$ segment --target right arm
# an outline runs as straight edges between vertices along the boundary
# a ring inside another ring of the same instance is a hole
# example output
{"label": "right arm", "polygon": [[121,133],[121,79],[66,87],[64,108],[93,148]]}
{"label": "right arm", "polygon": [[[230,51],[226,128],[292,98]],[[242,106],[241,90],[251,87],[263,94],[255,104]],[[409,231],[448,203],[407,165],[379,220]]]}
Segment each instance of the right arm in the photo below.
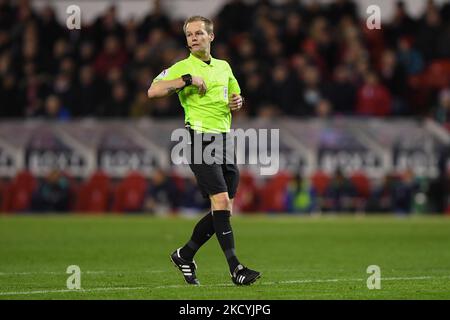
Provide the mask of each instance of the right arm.
{"label": "right arm", "polygon": [[[165,97],[170,95],[179,90],[183,89],[186,84],[181,77],[171,80],[162,80],[153,82],[149,89],[147,94],[150,99],[159,98]],[[192,76],[192,85],[196,86],[199,90],[199,95],[204,95],[206,91],[206,85],[204,81],[201,77]]]}
{"label": "right arm", "polygon": [[148,90],[147,95],[148,93],[148,98],[152,99],[156,98],[160,98],[168,96],[172,94],[178,90],[183,88],[185,86],[185,82],[183,81],[181,77],[173,80],[162,80],[154,82],[152,84]]}

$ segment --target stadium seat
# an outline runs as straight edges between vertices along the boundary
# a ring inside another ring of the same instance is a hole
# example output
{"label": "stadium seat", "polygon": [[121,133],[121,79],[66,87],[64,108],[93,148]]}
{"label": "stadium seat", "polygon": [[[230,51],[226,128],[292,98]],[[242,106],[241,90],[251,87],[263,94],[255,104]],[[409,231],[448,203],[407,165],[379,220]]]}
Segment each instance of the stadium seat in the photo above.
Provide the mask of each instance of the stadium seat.
{"label": "stadium seat", "polygon": [[64,171],[63,173],[62,173],[64,177],[66,177],[69,183],[70,196],[69,201],[69,211],[71,211],[76,210],[77,200],[80,188],[79,182],[69,173]]}
{"label": "stadium seat", "polygon": [[258,199],[257,198],[259,190],[256,185],[254,177],[252,173],[247,171],[242,171],[240,175],[240,180],[238,190],[234,199],[233,206],[238,212],[253,213],[257,212],[258,208],[257,207],[257,203]]}
{"label": "stadium seat", "polygon": [[450,60],[444,59],[442,60],[436,60],[431,63],[428,67],[424,75],[425,80],[425,84],[428,88],[435,89],[441,89],[446,87],[450,85]]}
{"label": "stadium seat", "polygon": [[175,185],[177,190],[181,193],[184,191],[184,187],[185,181],[183,177],[177,173],[176,172],[172,172],[169,176],[169,178],[173,181]]}
{"label": "stadium seat", "polygon": [[4,199],[6,195],[6,188],[7,184],[2,180],[0,182],[0,214],[5,212],[4,205]]}
{"label": "stadium seat", "polygon": [[7,212],[21,212],[29,210],[31,205],[32,194],[37,186],[37,183],[35,178],[29,171],[25,170],[20,172],[19,172],[10,184],[4,187],[3,198],[2,211]]}
{"label": "stadium seat", "polygon": [[108,175],[102,171],[98,171],[92,175],[88,181],[79,188],[77,199],[76,210],[80,212],[98,213],[99,214],[108,211],[109,207],[110,194],[111,188],[110,179]]}
{"label": "stadium seat", "polygon": [[359,211],[365,211],[366,205],[371,193],[370,184],[370,182],[367,176],[364,172],[360,171],[355,171],[357,172],[352,173],[350,177],[350,179],[354,186],[356,190],[356,209]]}
{"label": "stadium seat", "polygon": [[266,184],[262,187],[259,193],[260,201],[260,210],[270,212],[286,212],[287,208],[286,200],[287,196],[286,194],[289,183],[291,179],[291,175],[286,172],[280,172],[272,178],[268,180]]}
{"label": "stadium seat", "polygon": [[331,179],[329,175],[324,172],[320,171],[316,171],[311,177],[311,182],[313,187],[319,196],[321,196],[325,195],[325,193],[329,185]]}
{"label": "stadium seat", "polygon": [[114,200],[112,210],[117,213],[128,212],[137,212],[142,211],[148,185],[146,178],[142,174],[138,172],[131,172],[120,182],[116,189],[114,193]]}
{"label": "stadium seat", "polygon": [[367,176],[364,172],[360,171],[355,171],[357,172],[352,173],[350,177],[351,181],[354,185],[357,191],[358,196],[367,199],[370,195],[371,190],[370,189],[370,182]]}
{"label": "stadium seat", "polygon": [[321,211],[330,206],[327,200],[326,195],[327,190],[330,184],[331,178],[328,174],[320,170],[313,173],[310,178],[311,184],[317,196],[317,206],[319,211]]}

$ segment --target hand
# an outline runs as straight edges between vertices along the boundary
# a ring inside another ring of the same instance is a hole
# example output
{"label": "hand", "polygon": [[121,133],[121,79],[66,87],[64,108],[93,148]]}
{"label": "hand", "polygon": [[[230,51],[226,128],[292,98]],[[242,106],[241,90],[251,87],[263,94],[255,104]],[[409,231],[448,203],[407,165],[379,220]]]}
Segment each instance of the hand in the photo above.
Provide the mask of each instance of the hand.
{"label": "hand", "polygon": [[192,85],[196,86],[198,89],[200,95],[203,96],[206,92],[207,88],[205,83],[204,81],[201,77],[193,76],[192,77]]}
{"label": "hand", "polygon": [[233,111],[238,110],[243,106],[243,99],[240,95],[233,93],[231,97],[229,99],[229,105],[228,103],[229,108]]}

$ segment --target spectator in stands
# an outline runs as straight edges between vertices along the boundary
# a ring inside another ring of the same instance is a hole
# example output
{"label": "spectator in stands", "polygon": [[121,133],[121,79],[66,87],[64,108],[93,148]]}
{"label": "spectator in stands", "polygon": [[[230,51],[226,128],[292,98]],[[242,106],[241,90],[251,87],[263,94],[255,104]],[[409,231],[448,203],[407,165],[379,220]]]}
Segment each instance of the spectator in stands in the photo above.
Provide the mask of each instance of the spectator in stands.
{"label": "spectator in stands", "polygon": [[283,26],[282,33],[282,42],[284,46],[285,56],[290,57],[299,51],[301,43],[304,41],[306,35],[304,33],[305,28],[304,27],[302,17],[299,13],[294,11],[289,11],[291,12],[287,12],[287,16]]}
{"label": "spectator in stands", "polygon": [[135,99],[130,108],[130,116],[133,118],[139,118],[151,115],[151,111],[152,103],[148,98],[144,90],[143,92],[139,93],[138,94]]}
{"label": "spectator in stands", "polygon": [[49,5],[46,5],[39,14],[40,21],[39,28],[40,39],[39,46],[45,56],[49,56],[52,52],[55,42],[59,39],[65,37],[65,29],[57,20],[55,11],[53,7]]}
{"label": "spectator in stands", "polygon": [[385,50],[382,55],[380,69],[381,81],[386,87],[389,91],[392,96],[392,115],[406,115],[409,111],[406,105],[405,99],[407,91],[407,77],[405,69],[397,62],[397,58],[393,50]]}
{"label": "spectator in stands", "polygon": [[51,96],[48,96],[45,102],[45,110],[44,117],[47,119],[64,121],[69,119],[70,117],[70,113],[67,108],[63,106],[58,96],[54,95],[49,95]]}
{"label": "spectator in stands", "polygon": [[[279,63],[274,65],[272,70],[270,79],[266,89],[271,91],[271,95],[270,99],[271,103],[276,104],[280,109],[282,113],[287,114],[292,114],[293,110],[295,110],[298,103],[294,102],[299,100],[298,91],[299,83],[292,74],[290,74],[289,70],[285,64]],[[262,93],[258,93],[259,95]]]}
{"label": "spectator in stands", "polygon": [[324,95],[330,102],[333,105],[335,114],[348,115],[354,114],[354,109],[356,98],[356,87],[352,82],[350,77],[350,73],[347,67],[340,65],[335,68],[333,80],[328,82],[324,89]]}
{"label": "spectator in stands", "polygon": [[170,179],[162,169],[156,169],[150,181],[148,190],[147,195],[144,206],[144,210],[151,213],[156,214],[165,214],[178,208],[179,201],[178,197],[179,193],[174,182]]}
{"label": "spectator in stands", "polygon": [[[367,17],[357,16],[357,2],[348,0],[325,2],[314,1],[304,4],[294,0],[279,2],[261,1],[251,4],[241,0],[234,0],[226,3],[216,15],[218,34],[215,56],[230,58],[235,75],[248,95],[246,112],[251,118],[262,114],[315,116],[315,108],[323,98],[330,101],[335,114],[359,114],[354,92],[364,81],[369,70],[377,70],[381,81],[391,94],[392,111],[382,114],[422,116],[424,109],[405,106],[404,97],[410,89],[408,76],[419,75],[435,58],[448,59],[450,52],[450,26],[447,22],[450,5],[427,4],[423,17],[417,22],[407,14],[407,2],[397,1],[392,21],[384,22],[382,30],[368,31],[362,20]],[[162,65],[168,66],[185,54],[185,39],[181,26],[183,21],[169,18],[162,1],[154,0],[151,13],[141,20],[129,19],[122,23],[118,18],[118,6],[110,6],[92,23],[84,24],[82,33],[72,32],[56,19],[55,6],[46,6],[35,12],[29,1],[0,3],[0,97],[6,97],[10,108],[0,114],[32,117],[41,115],[46,97],[56,93],[73,115],[105,117],[109,114],[91,105],[104,106],[110,103],[112,89],[118,82],[124,83],[128,90],[124,116],[129,115],[128,110]],[[95,85],[99,88],[99,100],[93,99],[91,90],[83,97],[79,97],[81,70],[92,66],[96,75]],[[418,103],[428,108],[426,113],[430,114],[431,96],[424,93]],[[173,115],[162,107],[164,117]],[[278,90],[267,90],[272,83]],[[266,105],[271,105],[274,109],[270,112]],[[291,77],[291,72],[299,76]]]}
{"label": "spectator in stands", "polygon": [[417,186],[414,180],[414,173],[410,170],[405,170],[399,177],[394,185],[393,196],[393,212],[400,214],[406,214],[411,213],[413,201],[413,197]]}
{"label": "spectator in stands", "polygon": [[54,43],[51,59],[50,58],[47,62],[47,67],[51,74],[55,75],[61,71],[60,68],[59,70],[61,64],[64,59],[71,56],[72,52],[68,42],[64,37],[60,37],[62,38],[57,39]]}
{"label": "spectator in stands", "polygon": [[301,174],[297,174],[292,180],[289,186],[287,194],[287,211],[293,213],[311,213],[317,211],[317,197],[316,192],[313,187],[308,180],[303,178]]}
{"label": "spectator in stands", "polygon": [[216,27],[222,31],[218,33],[219,39],[227,40],[237,33],[247,30],[251,27],[253,13],[255,12],[250,5],[245,2],[241,0],[230,0],[221,8],[217,15]]}
{"label": "spectator in stands", "polygon": [[104,77],[114,68],[123,69],[127,62],[127,55],[125,51],[122,47],[120,39],[116,36],[110,35],[104,41],[104,47],[97,57],[95,63],[95,69],[98,75]]}
{"label": "spectator in stands", "polygon": [[103,105],[102,115],[106,117],[110,117],[117,118],[126,117],[129,113],[129,101],[130,97],[129,95],[129,91],[125,83],[120,81],[113,84],[112,89],[111,97],[105,105]]}
{"label": "spectator in stands", "polygon": [[72,112],[76,107],[75,103],[76,99],[76,88],[74,82],[70,73],[68,72],[62,72],[57,74],[53,84],[52,91],[54,94],[58,96],[62,104],[67,110],[68,112]]}
{"label": "spectator in stands", "polygon": [[392,212],[393,208],[393,196],[395,184],[395,177],[391,174],[387,174],[383,179],[380,185],[375,185],[368,201],[367,206],[367,211],[377,213],[387,213]]}
{"label": "spectator in stands", "polygon": [[447,167],[447,159],[449,151],[447,149],[447,155],[444,151],[442,156],[440,172],[436,178],[431,180],[427,193],[427,197],[429,200],[429,212],[436,213],[450,213],[450,168]]}
{"label": "spectator in stands", "polygon": [[95,52],[95,45],[89,40],[87,40],[80,43],[79,49],[77,53],[77,61],[79,65],[84,66],[91,66],[94,64],[95,60],[96,53]]}
{"label": "spectator in stands", "polygon": [[302,84],[301,105],[299,110],[296,110],[296,113],[300,115],[306,115],[310,116],[314,115],[315,111],[315,107],[324,96],[322,92],[322,88],[320,82],[320,75],[319,70],[313,66],[309,66],[305,68],[302,80]]}
{"label": "spectator in stands", "polygon": [[398,54],[398,60],[400,64],[404,67],[408,75],[415,75],[420,73],[424,68],[424,63],[423,58],[421,52],[416,49],[412,46],[411,40],[405,37],[403,37],[398,40],[398,46],[397,50]]}
{"label": "spectator in stands", "polygon": [[203,212],[209,206],[209,202],[203,197],[198,187],[194,176],[190,176],[184,180],[184,186],[180,201],[180,205],[179,207],[181,212],[186,214],[199,213]]}
{"label": "spectator in stands", "polygon": [[325,195],[325,202],[324,207],[325,211],[338,212],[354,212],[355,208],[355,203],[356,189],[351,180],[344,176],[342,170],[338,169],[333,176],[327,189]]}
{"label": "spectator in stands", "polygon": [[101,111],[98,106],[101,104],[102,95],[104,95],[105,87],[104,82],[98,79],[95,75],[93,68],[89,65],[85,65],[80,69],[79,76],[79,81],[78,85],[76,89],[76,96],[77,106],[74,110],[74,116],[99,116]]}
{"label": "spectator in stands", "polygon": [[331,116],[333,112],[333,107],[329,101],[325,99],[323,99],[319,101],[315,107],[315,116],[322,119],[329,119]]}
{"label": "spectator in stands", "polygon": [[54,170],[40,182],[36,192],[32,195],[32,211],[41,212],[63,212],[68,211],[70,198],[70,187],[68,179],[58,170]]}
{"label": "spectator in stands", "polygon": [[391,46],[395,44],[396,40],[402,37],[410,37],[414,35],[416,31],[416,24],[413,18],[411,18],[407,12],[406,7],[404,1],[397,1],[396,4],[395,11],[393,16],[393,20],[388,24],[387,29],[387,37]]}
{"label": "spectator in stands", "polygon": [[357,21],[358,14],[357,13],[357,7],[355,2],[350,0],[335,0],[330,3],[329,9],[327,13],[330,21],[333,25],[337,24],[342,18],[346,17],[350,17],[352,20]]}
{"label": "spectator in stands", "polygon": [[109,6],[104,14],[96,19],[92,25],[92,31],[94,43],[98,44],[102,44],[105,38],[110,39],[112,37],[118,40],[123,40],[124,36],[124,28],[123,26],[117,17],[117,7],[114,5]]}
{"label": "spectator in stands", "polygon": [[154,0],[152,10],[149,14],[145,16],[142,22],[138,28],[138,35],[140,41],[145,41],[147,38],[149,30],[157,29],[170,30],[170,20],[161,3],[161,0]]}
{"label": "spectator in stands", "polygon": [[365,74],[365,81],[363,85],[359,88],[357,95],[357,107],[356,111],[358,115],[371,116],[388,116],[391,112],[391,96],[388,90],[383,85],[379,83],[378,76],[373,72],[371,71]]}
{"label": "spectator in stands", "polygon": [[[264,102],[268,100],[269,95],[265,88],[264,84],[263,77],[260,73],[256,72],[251,72],[246,78],[246,82],[244,83],[245,89],[243,92],[246,92],[245,102],[247,106],[245,108],[250,116],[256,116],[259,108]],[[240,110],[244,112],[244,109]]]}
{"label": "spectator in stands", "polygon": [[448,130],[449,128],[450,130],[450,88],[446,88],[441,90],[438,96],[438,103],[436,107],[434,109],[432,114],[434,119],[439,123],[446,126]]}
{"label": "spectator in stands", "polygon": [[417,33],[417,47],[423,54],[424,60],[428,62],[439,57],[439,41],[443,30],[442,25],[441,19],[439,11],[435,5],[431,3],[427,8],[424,19],[420,23],[420,28]]}
{"label": "spectator in stands", "polygon": [[2,106],[0,109],[0,118],[17,118],[21,117],[24,113],[24,107],[23,109],[24,102],[23,98],[19,95],[19,85],[16,76],[12,73],[6,73],[2,79],[0,85],[0,101],[2,102]]}

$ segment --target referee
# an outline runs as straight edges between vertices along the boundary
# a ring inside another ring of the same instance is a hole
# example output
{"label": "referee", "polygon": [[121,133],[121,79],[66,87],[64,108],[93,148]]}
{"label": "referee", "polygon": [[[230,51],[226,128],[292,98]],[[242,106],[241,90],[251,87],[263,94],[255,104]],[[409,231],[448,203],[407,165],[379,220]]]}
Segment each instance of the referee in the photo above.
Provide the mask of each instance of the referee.
{"label": "referee", "polygon": [[[150,99],[163,97],[177,93],[185,114],[185,125],[190,134],[191,154],[189,165],[195,176],[199,187],[204,197],[210,199],[211,205],[211,211],[200,220],[195,226],[190,240],[182,247],[174,251],[170,257],[172,261],[182,273],[188,284],[199,285],[195,272],[197,267],[193,258],[199,248],[209,240],[215,233],[228,263],[232,282],[237,285],[248,285],[260,278],[260,273],[250,269],[241,264],[236,255],[233,232],[230,223],[233,201],[239,183],[239,172],[236,162],[234,142],[229,133],[231,126],[231,111],[240,109],[243,104],[243,99],[240,94],[240,87],[229,65],[226,61],[213,58],[210,53],[211,43],[214,39],[213,24],[210,20],[201,16],[193,16],[186,20],[183,27],[190,53],[189,57],[176,63],[169,68],[162,71],[153,81],[148,91],[148,95]],[[223,152],[212,153],[215,161],[204,161],[203,156],[203,150],[217,141],[221,141],[223,145]],[[194,161],[200,155],[201,161]]]}

